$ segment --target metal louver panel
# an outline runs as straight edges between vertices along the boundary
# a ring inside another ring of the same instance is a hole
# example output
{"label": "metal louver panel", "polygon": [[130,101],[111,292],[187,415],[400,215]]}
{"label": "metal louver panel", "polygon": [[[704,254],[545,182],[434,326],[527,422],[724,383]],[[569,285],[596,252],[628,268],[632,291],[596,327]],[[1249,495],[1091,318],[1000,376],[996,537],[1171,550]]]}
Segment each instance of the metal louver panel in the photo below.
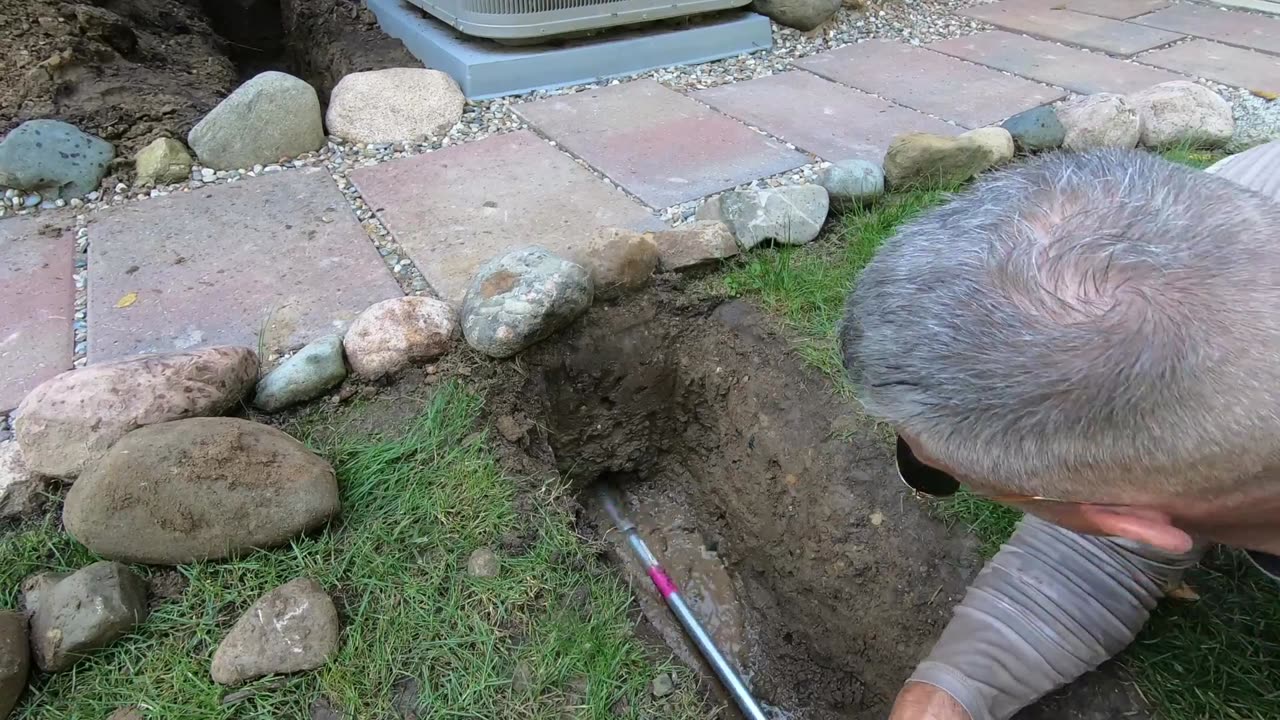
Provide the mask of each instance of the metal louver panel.
{"label": "metal louver panel", "polygon": [[467,35],[498,39],[525,40],[678,17],[748,5],[751,0],[408,0]]}

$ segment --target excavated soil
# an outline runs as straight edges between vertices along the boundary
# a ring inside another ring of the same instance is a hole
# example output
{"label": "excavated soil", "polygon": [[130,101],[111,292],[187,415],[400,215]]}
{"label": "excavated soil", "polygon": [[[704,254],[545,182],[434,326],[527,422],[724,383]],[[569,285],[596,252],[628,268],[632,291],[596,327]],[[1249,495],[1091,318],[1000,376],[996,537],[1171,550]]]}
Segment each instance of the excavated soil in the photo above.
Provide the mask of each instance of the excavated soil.
{"label": "excavated soil", "polygon": [[130,154],[160,135],[182,136],[236,85],[236,68],[227,55],[225,44],[213,31],[196,3],[173,0],[100,0],[92,4],[55,2],[50,0],[6,0],[0,19],[0,47],[5,48],[10,76],[0,86],[0,134],[31,118],[60,119],[116,144],[118,156]]}
{"label": "excavated soil", "polygon": [[[697,656],[595,506],[593,488],[600,482],[620,487],[633,519],[719,643],[775,717],[821,720],[884,718],[896,692],[940,632],[982,560],[968,534],[939,522],[895,480],[889,437],[840,400],[825,381],[807,372],[752,307],[742,302],[692,301],[686,295],[657,290],[593,309],[572,330],[522,356],[520,364],[500,367],[490,389],[488,402],[498,433],[524,466],[552,465],[581,491],[583,532],[608,539],[620,571],[631,581],[648,625],[676,655],[698,668]],[[1092,720],[1146,716],[1135,693],[1110,673],[1096,673],[1063,695],[1024,713],[1021,717]]]}
{"label": "excavated soil", "polygon": [[55,0],[5,0],[0,15],[0,45],[7,54],[9,77],[0,84],[0,136],[27,120],[46,117],[65,121],[116,144],[115,178],[128,179],[134,153],[159,136],[185,139],[192,126],[243,81],[263,70],[280,70],[301,76],[316,86],[324,103],[335,82],[349,72],[419,64],[402,45],[379,30],[373,15],[356,0],[91,0],[87,2],[59,2]]}

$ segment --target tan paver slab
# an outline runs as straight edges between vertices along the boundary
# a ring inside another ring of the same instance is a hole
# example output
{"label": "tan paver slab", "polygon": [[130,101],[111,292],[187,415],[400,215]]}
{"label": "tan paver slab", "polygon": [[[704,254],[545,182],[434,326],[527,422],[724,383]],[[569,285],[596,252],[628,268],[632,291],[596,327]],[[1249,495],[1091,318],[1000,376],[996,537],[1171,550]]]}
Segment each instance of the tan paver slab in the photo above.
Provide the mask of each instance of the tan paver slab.
{"label": "tan paver slab", "polygon": [[478,267],[491,258],[524,246],[537,245],[565,255],[586,245],[594,228],[609,226],[656,230],[665,227],[652,213],[531,132],[520,131],[352,171],[352,181],[442,298],[460,304],[470,278]]}
{"label": "tan paver slab", "polygon": [[326,170],[306,168],[124,205],[95,218],[89,226],[89,363],[142,353],[168,351],[215,344],[238,344],[273,352],[296,347],[325,334],[342,331],[353,317],[374,302],[403,294]]}
{"label": "tan paver slab", "polygon": [[1280,54],[1280,18],[1187,3],[1180,3],[1164,9],[1138,18],[1133,21],[1148,26],[1168,30],[1273,54]]}
{"label": "tan paver slab", "polygon": [[1159,83],[1175,80],[1187,80],[1187,76],[1123,60],[1100,53],[1091,52],[1017,34],[997,30],[936,42],[927,46],[933,50],[1083,94],[1106,92],[1125,94],[1138,91]]}
{"label": "tan paver slab", "polygon": [[821,53],[797,62],[799,67],[839,83],[878,95],[910,108],[943,118],[970,129],[997,123],[1020,112],[1064,97],[1063,91],[922,48],[891,41],[868,41]]}
{"label": "tan paver slab", "polygon": [[74,274],[74,235],[64,227],[37,216],[0,220],[0,413],[12,410],[39,383],[71,367],[73,362]]}
{"label": "tan paver slab", "polygon": [[693,100],[650,80],[639,80],[518,105],[514,110],[535,128],[654,208],[662,208],[699,198],[809,163],[809,158]]}
{"label": "tan paver slab", "polygon": [[1237,87],[1280,93],[1280,58],[1270,55],[1200,39],[1140,55],[1136,59],[1143,63]]}
{"label": "tan paver slab", "polygon": [[[717,87],[695,93],[694,97],[723,112],[828,160],[861,159],[880,162],[894,136],[908,132],[925,132],[947,135],[960,133],[963,129],[932,117],[802,71],[792,71]],[[796,108],[806,108],[804,113],[796,113]]]}
{"label": "tan paver slab", "polygon": [[960,14],[1003,28],[1047,39],[1121,55],[1130,55],[1174,42],[1181,38],[1182,34],[1067,9],[1059,2],[1046,8],[1043,3],[1024,0],[1004,0],[996,3],[975,6],[962,10]]}

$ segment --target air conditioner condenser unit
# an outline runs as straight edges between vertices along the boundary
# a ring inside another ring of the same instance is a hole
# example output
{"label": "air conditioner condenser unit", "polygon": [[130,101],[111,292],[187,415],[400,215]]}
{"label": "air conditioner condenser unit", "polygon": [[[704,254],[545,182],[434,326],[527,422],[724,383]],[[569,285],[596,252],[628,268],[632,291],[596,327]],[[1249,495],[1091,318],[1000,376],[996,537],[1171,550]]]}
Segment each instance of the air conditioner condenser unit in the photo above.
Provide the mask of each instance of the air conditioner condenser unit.
{"label": "air conditioner condenser unit", "polygon": [[503,41],[520,42],[692,15],[748,5],[752,0],[408,0],[466,35]]}

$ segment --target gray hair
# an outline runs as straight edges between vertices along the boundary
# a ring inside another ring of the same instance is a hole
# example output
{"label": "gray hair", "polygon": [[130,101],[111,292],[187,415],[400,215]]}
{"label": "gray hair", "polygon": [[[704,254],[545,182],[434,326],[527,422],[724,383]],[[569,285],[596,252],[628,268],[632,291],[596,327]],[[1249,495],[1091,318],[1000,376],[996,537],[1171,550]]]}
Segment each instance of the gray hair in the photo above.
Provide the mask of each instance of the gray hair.
{"label": "gray hair", "polygon": [[986,177],[947,203],[904,225],[863,271],[848,302],[840,339],[843,357],[867,410],[914,437],[955,473],[1000,488],[1037,495],[1129,497],[1154,490],[1199,497],[1230,490],[1280,459],[1280,205],[1226,180],[1135,151],[1103,151],[1077,154],[1053,153]]}

